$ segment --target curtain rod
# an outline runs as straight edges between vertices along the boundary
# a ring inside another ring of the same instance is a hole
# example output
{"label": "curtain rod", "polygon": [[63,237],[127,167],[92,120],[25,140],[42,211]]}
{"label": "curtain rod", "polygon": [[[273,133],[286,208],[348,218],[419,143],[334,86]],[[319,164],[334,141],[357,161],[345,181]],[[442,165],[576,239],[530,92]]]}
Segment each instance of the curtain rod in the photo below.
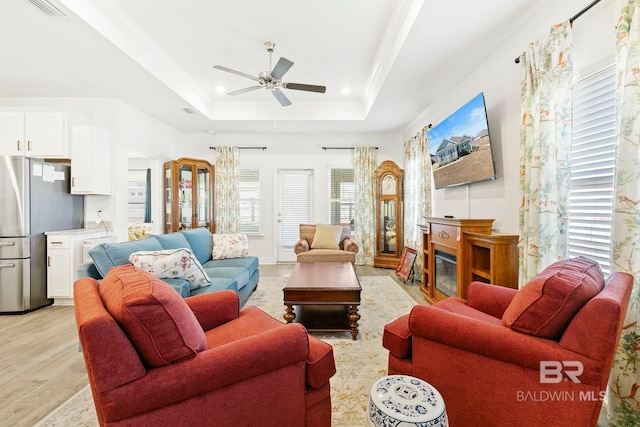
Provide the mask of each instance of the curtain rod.
{"label": "curtain rod", "polygon": [[[265,146],[249,146],[245,147],[236,147],[241,150],[244,149],[261,150],[265,150],[268,148]],[[218,147],[210,146],[209,149],[214,150],[215,150],[220,147]]]}
{"label": "curtain rod", "polygon": [[[577,19],[589,10],[594,6],[602,0],[595,0],[581,10],[570,18],[569,21],[571,25],[576,19]],[[520,56],[518,56],[514,61],[517,65],[520,61]]]}
{"label": "curtain rod", "polygon": [[[352,150],[356,148],[357,147],[322,147],[323,150]],[[379,148],[377,147],[372,147],[377,150]]]}

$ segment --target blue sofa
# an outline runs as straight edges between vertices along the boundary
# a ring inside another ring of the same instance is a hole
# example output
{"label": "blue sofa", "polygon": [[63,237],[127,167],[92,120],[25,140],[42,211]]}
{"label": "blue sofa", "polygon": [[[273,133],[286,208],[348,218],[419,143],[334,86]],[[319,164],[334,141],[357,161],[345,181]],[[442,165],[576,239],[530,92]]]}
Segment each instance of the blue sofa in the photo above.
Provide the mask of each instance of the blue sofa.
{"label": "blue sofa", "polygon": [[89,253],[93,261],[80,265],[77,270],[77,278],[92,277],[98,280],[102,279],[112,267],[129,263],[129,257],[133,252],[185,248],[190,249],[194,255],[202,265],[206,273],[211,280],[211,285],[191,290],[187,279],[162,279],[173,287],[180,295],[184,297],[228,289],[238,293],[241,305],[244,305],[257,285],[259,277],[258,259],[255,255],[243,258],[212,259],[213,242],[212,235],[207,228],[197,228],[173,233],[151,236],[143,239],[116,243],[103,243],[91,249]]}

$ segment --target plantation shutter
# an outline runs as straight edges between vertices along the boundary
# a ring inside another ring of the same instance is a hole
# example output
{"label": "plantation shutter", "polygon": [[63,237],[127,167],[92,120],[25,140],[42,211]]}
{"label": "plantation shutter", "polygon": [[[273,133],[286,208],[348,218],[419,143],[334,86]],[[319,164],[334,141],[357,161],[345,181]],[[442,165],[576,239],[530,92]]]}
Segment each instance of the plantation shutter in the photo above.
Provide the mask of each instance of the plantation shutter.
{"label": "plantation shutter", "polygon": [[261,217],[260,208],[260,193],[259,170],[249,169],[239,169],[239,187],[240,209],[240,231],[249,234],[258,234],[260,231],[260,221]]}
{"label": "plantation shutter", "polygon": [[353,169],[331,169],[330,196],[331,224],[344,224],[351,223],[354,217],[355,190],[354,175]]}
{"label": "plantation shutter", "polygon": [[604,273],[609,274],[611,270],[611,249],[613,210],[615,155],[615,68],[611,66],[586,78],[574,83],[574,98],[572,137],[571,186],[569,205],[569,227],[568,236],[569,256],[584,256],[599,262]]}
{"label": "plantation shutter", "polygon": [[311,223],[311,196],[312,174],[312,170],[280,170],[280,211],[279,215],[280,225],[281,245],[286,248],[292,248],[299,239],[299,225],[303,223]]}

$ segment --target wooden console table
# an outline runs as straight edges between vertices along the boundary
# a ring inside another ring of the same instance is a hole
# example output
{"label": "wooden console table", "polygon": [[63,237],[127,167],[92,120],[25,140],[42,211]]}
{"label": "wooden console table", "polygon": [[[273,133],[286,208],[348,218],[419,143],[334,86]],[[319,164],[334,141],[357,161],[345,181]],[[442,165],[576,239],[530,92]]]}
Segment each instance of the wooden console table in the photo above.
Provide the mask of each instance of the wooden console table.
{"label": "wooden console table", "polygon": [[419,225],[423,238],[423,255],[422,284],[421,289],[427,301],[434,303],[449,296],[455,296],[465,299],[470,281],[479,281],[517,288],[518,268],[518,255],[517,248],[518,236],[492,233],[491,229],[494,219],[435,218],[428,217],[425,224]]}

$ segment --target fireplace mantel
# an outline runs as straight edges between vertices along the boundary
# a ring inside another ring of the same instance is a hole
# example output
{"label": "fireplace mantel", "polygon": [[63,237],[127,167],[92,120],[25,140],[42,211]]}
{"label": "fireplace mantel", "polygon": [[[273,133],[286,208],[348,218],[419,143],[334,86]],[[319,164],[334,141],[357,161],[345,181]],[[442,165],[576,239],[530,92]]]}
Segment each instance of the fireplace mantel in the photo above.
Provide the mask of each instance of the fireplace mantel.
{"label": "fireplace mantel", "polygon": [[[465,299],[469,283],[474,279],[489,283],[497,279],[502,286],[517,288],[517,246],[518,236],[501,234],[493,234],[491,229],[494,219],[476,219],[427,217],[424,224],[419,225],[423,238],[423,262],[421,291],[425,294],[426,301],[434,303],[449,296],[455,296]],[[438,284],[437,271],[446,271],[449,279],[455,276],[457,283],[455,295],[450,285]],[[495,262],[496,256],[500,256],[499,262]],[[442,254],[447,256],[436,256],[436,252]],[[441,265],[444,261],[448,265]]]}

